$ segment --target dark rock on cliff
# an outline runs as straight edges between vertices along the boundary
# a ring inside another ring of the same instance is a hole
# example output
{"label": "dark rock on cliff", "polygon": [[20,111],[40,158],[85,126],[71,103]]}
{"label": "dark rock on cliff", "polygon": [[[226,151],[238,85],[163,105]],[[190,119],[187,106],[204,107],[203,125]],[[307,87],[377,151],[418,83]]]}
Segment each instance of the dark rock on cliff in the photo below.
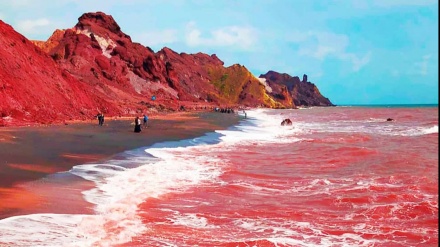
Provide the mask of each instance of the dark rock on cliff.
{"label": "dark rock on cliff", "polygon": [[269,86],[274,89],[272,94],[278,94],[282,92],[282,90],[287,89],[293,101],[293,105],[298,106],[334,106],[329,99],[323,96],[318,89],[314,83],[307,81],[307,75],[303,74],[303,79],[302,81],[296,76],[293,77],[289,75],[284,73],[279,73],[274,71],[270,71],[265,74],[260,75],[260,78],[264,78]]}

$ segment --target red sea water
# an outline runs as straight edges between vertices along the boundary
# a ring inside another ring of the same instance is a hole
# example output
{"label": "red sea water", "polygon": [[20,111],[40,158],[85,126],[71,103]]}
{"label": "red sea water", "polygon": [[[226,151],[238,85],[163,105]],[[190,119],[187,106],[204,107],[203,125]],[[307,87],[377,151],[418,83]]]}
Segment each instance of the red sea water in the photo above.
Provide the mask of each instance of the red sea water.
{"label": "red sea water", "polygon": [[[247,111],[247,116],[238,126],[190,140],[157,144],[153,146],[125,152],[117,158],[98,164],[86,164],[74,167],[68,174],[94,182],[94,188],[83,191],[84,200],[94,204],[94,214],[36,214],[19,216],[0,220],[0,246],[403,246],[438,246],[438,107],[350,107],[312,108],[297,110],[279,110],[259,109]],[[293,126],[279,126],[284,118],[292,119]],[[385,121],[391,117],[396,121]]]}

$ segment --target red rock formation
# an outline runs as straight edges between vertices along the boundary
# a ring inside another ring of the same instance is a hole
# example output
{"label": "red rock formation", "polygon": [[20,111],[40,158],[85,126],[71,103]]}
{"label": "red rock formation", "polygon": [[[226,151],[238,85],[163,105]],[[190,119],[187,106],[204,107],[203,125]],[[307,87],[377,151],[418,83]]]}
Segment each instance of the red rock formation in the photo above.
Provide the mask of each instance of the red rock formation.
{"label": "red rock formation", "polygon": [[286,87],[291,97],[294,105],[299,106],[334,106],[327,97],[322,96],[316,85],[312,83],[307,81],[307,75],[303,75],[303,82],[296,76],[293,77],[284,73],[282,74],[274,71],[270,71],[265,74],[260,75],[260,78],[265,78],[270,87],[274,89],[272,95],[281,93],[282,88]]}
{"label": "red rock formation", "polygon": [[106,101],[104,96],[89,86],[77,80],[67,71],[59,68],[52,58],[23,36],[15,31],[11,26],[0,21],[0,125],[23,125],[29,122],[36,122],[43,123],[58,122],[70,119],[83,119],[90,118],[100,110],[105,110],[109,112],[119,112],[117,108]]}
{"label": "red rock formation", "polygon": [[267,82],[252,75],[244,66],[236,64],[228,67],[214,54],[210,55],[201,53],[193,54],[177,53],[168,48],[164,48],[156,53],[151,49],[131,40],[130,36],[124,33],[112,17],[101,12],[83,14],[74,28],[63,30],[56,30],[46,42],[30,41],[1,21],[0,26],[0,125],[21,124],[28,122],[58,122],[68,119],[79,119],[92,118],[99,110],[107,115],[132,115],[147,111],[173,111],[181,109],[192,109],[196,107],[231,106],[241,105],[253,107],[293,108],[295,104],[304,105],[332,105],[318,97],[319,92],[314,85],[291,77],[274,72],[266,77]]}
{"label": "red rock formation", "polygon": [[[48,51],[61,67],[71,72],[73,76],[105,93],[123,108],[129,109],[134,105],[141,104],[153,107],[166,108],[176,110],[179,104],[177,100],[185,100],[185,96],[181,99],[176,72],[172,66],[161,59],[151,49],[140,44],[132,42],[130,36],[126,35],[112,17],[101,12],[87,13],[81,16],[74,28],[67,30],[63,36],[58,40],[59,44]],[[156,96],[157,101],[151,101],[152,96]]]}
{"label": "red rock formation", "polygon": [[202,100],[208,102],[214,102],[221,105],[235,105],[254,106],[277,107],[283,107],[279,100],[270,98],[265,89],[263,84],[243,66],[236,64],[228,67],[224,67],[224,62],[219,59],[215,54],[211,55],[200,53],[195,54],[177,53],[168,48],[165,48],[158,52],[158,56],[178,72],[177,77],[179,91],[179,95],[187,100]]}
{"label": "red rock formation", "polygon": [[65,30],[56,29],[54,32],[51,36],[47,41],[32,41],[34,44],[47,53],[50,53],[48,52],[59,44],[59,41],[63,36],[65,32]]}
{"label": "red rock formation", "polygon": [[280,103],[282,105],[278,108],[296,108],[296,107],[293,100],[291,95],[286,85],[274,83],[269,84],[266,79],[267,78],[259,78],[260,81],[265,85],[266,85],[266,90],[270,96]]}
{"label": "red rock formation", "polygon": [[[71,72],[74,76],[83,81],[103,90],[108,94],[114,95],[114,98],[121,98],[118,94],[123,93],[134,98],[138,97],[148,99],[155,95],[158,101],[148,103],[156,106],[161,101],[164,106],[175,110],[177,105],[196,104],[224,104],[229,105],[246,104],[252,106],[269,106],[280,105],[275,100],[269,101],[259,81],[246,69],[242,71],[233,66],[225,68],[222,61],[215,55],[209,55],[201,53],[193,54],[177,53],[168,48],[164,48],[155,54],[150,48],[132,42],[130,37],[124,33],[112,17],[101,12],[83,14],[74,28],[66,31],[64,35],[58,42],[59,44],[48,52],[61,66]],[[219,82],[230,85],[236,83],[234,92],[223,92],[216,82],[219,70],[233,78],[236,73],[245,75],[246,79],[240,76],[240,82],[223,81]],[[244,90],[250,90],[257,95],[247,94]],[[246,87],[239,89],[242,85],[246,80]]]}
{"label": "red rock formation", "polygon": [[[223,67],[223,63],[217,56],[200,53],[195,54],[177,53],[166,47],[158,52],[158,58],[166,63],[173,75],[173,79],[170,86],[178,91],[180,100],[186,100],[190,101],[195,100],[205,100],[211,102],[218,102],[218,93],[214,86],[211,83],[211,78],[206,68],[208,66],[218,67],[217,66]],[[216,96],[212,97],[214,93]]]}

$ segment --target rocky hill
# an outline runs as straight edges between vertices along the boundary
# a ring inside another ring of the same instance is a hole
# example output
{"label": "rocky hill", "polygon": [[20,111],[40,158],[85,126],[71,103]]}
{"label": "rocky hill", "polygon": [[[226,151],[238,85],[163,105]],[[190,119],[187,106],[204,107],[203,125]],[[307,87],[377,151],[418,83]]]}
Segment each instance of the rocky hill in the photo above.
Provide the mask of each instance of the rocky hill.
{"label": "rocky hill", "polygon": [[282,98],[279,94],[285,94],[287,91],[292,101],[294,106],[334,106],[330,101],[330,100],[322,95],[316,86],[316,85],[308,81],[308,77],[304,73],[302,81],[297,75],[293,77],[289,75],[284,73],[279,73],[274,71],[270,71],[265,74],[258,76],[274,90],[270,94],[276,98]]}
{"label": "rocky hill", "polygon": [[67,119],[84,119],[96,113],[97,109],[104,107],[109,111],[117,112],[114,106],[107,101],[107,96],[102,93],[97,91],[92,87],[75,79],[69,72],[59,67],[52,58],[19,33],[15,32],[11,26],[0,21],[0,126],[9,125],[22,125],[29,122],[50,123],[54,121],[63,121]]}
{"label": "rocky hill", "polygon": [[125,115],[135,115],[143,112],[170,111],[218,106],[225,107],[247,106],[252,107],[290,108],[298,105],[332,105],[330,101],[326,102],[315,86],[307,82],[296,82],[296,79],[279,80],[272,76],[257,78],[250,73],[245,66],[236,64],[228,67],[215,55],[177,53],[166,47],[157,52],[131,40],[130,36],[124,33],[112,17],[101,12],[83,14],[74,27],[64,30],[55,30],[52,36],[46,41],[30,41],[7,24],[0,21],[0,125],[21,125],[25,123],[42,123],[61,122],[67,119],[83,119],[92,118],[100,111],[108,116]]}

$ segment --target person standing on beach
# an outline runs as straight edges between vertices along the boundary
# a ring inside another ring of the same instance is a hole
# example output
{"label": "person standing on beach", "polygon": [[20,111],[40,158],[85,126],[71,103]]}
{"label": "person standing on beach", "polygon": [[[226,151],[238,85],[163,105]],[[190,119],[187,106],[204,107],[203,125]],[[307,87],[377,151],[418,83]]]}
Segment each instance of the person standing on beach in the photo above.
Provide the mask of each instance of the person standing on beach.
{"label": "person standing on beach", "polygon": [[143,117],[143,124],[144,128],[147,128],[148,126],[148,116],[144,114]]}
{"label": "person standing on beach", "polygon": [[103,115],[100,113],[98,113],[96,117],[97,117],[98,121],[98,125],[100,125],[101,127],[102,117]]}
{"label": "person standing on beach", "polygon": [[140,120],[138,116],[136,116],[135,121],[135,125],[134,132],[139,133],[141,132],[141,124]]}
{"label": "person standing on beach", "polygon": [[104,114],[101,114],[100,124],[99,122],[100,126],[103,126],[105,118],[104,119]]}

